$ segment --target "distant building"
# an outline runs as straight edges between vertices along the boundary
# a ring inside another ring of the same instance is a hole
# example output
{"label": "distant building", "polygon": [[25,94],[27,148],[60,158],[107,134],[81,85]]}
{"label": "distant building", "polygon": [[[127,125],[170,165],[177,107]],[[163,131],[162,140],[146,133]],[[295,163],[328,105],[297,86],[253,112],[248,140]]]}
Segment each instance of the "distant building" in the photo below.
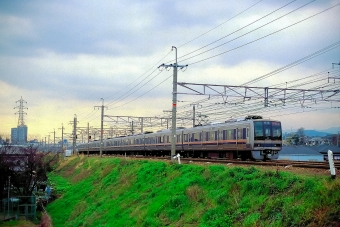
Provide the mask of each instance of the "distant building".
{"label": "distant building", "polygon": [[21,144],[26,144],[27,142],[28,129],[26,125],[21,125],[16,128],[12,128],[11,131],[11,140],[12,144],[23,145]]}
{"label": "distant building", "polygon": [[18,144],[18,132],[17,128],[11,128],[11,143],[14,144]]}

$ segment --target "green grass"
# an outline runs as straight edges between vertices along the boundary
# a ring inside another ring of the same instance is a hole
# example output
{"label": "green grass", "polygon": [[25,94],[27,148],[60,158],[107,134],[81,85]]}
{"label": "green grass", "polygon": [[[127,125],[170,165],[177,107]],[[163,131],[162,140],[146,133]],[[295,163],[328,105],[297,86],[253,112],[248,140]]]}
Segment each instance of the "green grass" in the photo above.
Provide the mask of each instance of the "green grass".
{"label": "green grass", "polygon": [[22,220],[12,220],[10,221],[4,222],[0,222],[0,226],[3,227],[36,227],[37,225],[30,221]]}
{"label": "green grass", "polygon": [[340,221],[340,179],[332,180],[328,177],[315,177],[300,176],[285,172],[276,172],[261,170],[254,167],[246,168],[217,165],[209,165],[205,166],[173,164],[159,161],[129,160],[114,158],[101,159],[97,158],[76,157],[59,166],[54,174],[50,174],[49,178],[57,191],[61,196],[47,207],[48,211],[52,218],[54,226],[192,226],[333,226]]}

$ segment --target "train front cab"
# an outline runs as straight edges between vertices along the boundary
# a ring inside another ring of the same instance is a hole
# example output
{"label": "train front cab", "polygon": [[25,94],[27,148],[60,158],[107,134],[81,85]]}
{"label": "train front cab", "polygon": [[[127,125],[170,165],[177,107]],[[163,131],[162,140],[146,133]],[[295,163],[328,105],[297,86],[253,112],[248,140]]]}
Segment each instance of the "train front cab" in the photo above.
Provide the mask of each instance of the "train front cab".
{"label": "train front cab", "polygon": [[279,152],[282,148],[282,134],[281,123],[277,121],[262,120],[258,121],[253,121],[253,128],[252,133],[254,133],[252,138],[254,138],[252,146],[252,157],[256,160],[261,160],[272,159],[270,160],[278,159],[279,155]]}

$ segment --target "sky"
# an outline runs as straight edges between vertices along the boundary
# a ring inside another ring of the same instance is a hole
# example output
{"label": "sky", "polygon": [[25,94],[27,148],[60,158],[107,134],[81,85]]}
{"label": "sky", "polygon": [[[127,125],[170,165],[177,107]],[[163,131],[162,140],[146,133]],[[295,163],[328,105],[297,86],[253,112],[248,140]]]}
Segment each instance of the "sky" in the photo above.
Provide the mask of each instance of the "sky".
{"label": "sky", "polygon": [[[105,104],[105,115],[116,116],[159,116],[172,108],[172,69],[160,71],[158,67],[161,63],[170,64],[175,62],[176,54],[179,66],[189,64],[185,71],[178,70],[178,82],[239,86],[280,69],[286,69],[253,83],[252,86],[264,87],[290,85],[295,88],[308,89],[318,87],[308,79],[323,71],[319,89],[339,89],[340,79],[340,27],[339,23],[340,0],[330,0],[309,1],[301,0],[280,0],[208,1],[192,0],[138,1],[134,0],[120,1],[110,0],[94,1],[72,0],[49,1],[37,0],[28,1],[6,0],[0,3],[0,135],[9,136],[11,128],[16,127],[18,123],[18,100],[23,99],[25,110],[24,121],[28,127],[29,139],[36,138],[40,140],[54,132],[60,137],[62,124],[67,132],[71,132],[73,119],[77,115],[78,127],[100,126],[100,105]],[[318,102],[310,111],[306,111],[299,100],[291,101],[291,108],[281,112],[270,112],[264,107],[256,110],[257,114],[281,120],[283,129],[296,130],[301,127],[308,129],[326,129],[332,127],[340,127],[340,111],[339,94],[334,94],[332,101]],[[207,97],[201,96],[178,94],[178,108]],[[334,85],[321,86],[331,76]],[[109,127],[113,125],[109,118],[105,118],[105,126]],[[191,90],[179,88],[179,92],[187,93]],[[211,112],[211,120],[225,118],[213,116]],[[225,108],[216,106],[212,112]],[[285,67],[297,61],[295,66]],[[246,113],[246,112],[234,112],[234,115]],[[293,82],[301,78],[301,83]],[[223,115],[233,115],[225,111]],[[225,116],[226,120],[232,116]]]}

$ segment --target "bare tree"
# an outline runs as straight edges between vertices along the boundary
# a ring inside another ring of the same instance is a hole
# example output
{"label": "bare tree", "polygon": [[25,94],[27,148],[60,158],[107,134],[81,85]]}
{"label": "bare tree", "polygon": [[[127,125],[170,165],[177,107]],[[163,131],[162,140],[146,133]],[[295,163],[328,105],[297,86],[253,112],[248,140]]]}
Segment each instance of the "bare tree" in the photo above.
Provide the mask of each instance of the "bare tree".
{"label": "bare tree", "polygon": [[[37,147],[30,146],[28,147],[23,147],[5,146],[0,149],[0,184],[1,190],[4,190],[4,186],[8,184],[8,178],[10,175],[10,182],[13,187],[16,194],[22,196],[30,196],[39,181],[47,181],[47,172],[51,170],[51,162],[55,160],[58,154],[56,153],[51,154],[51,152],[39,152]],[[2,198],[3,191],[0,195]]]}

